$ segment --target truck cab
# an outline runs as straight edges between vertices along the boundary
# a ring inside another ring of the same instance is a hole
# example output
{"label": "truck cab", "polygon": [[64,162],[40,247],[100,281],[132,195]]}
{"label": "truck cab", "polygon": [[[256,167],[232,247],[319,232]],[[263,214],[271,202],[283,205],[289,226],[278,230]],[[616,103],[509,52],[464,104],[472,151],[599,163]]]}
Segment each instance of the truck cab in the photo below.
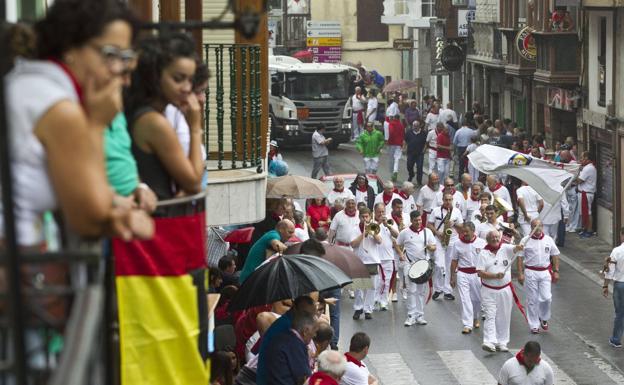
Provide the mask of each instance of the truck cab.
{"label": "truck cab", "polygon": [[333,138],[332,147],[336,147],[341,143],[349,142],[351,135],[352,110],[349,101],[349,95],[351,79],[356,70],[351,67],[337,64],[319,63],[303,63],[295,58],[284,56],[270,56],[269,61],[271,138],[283,145],[311,144],[311,135],[320,124],[326,127],[325,136]]}

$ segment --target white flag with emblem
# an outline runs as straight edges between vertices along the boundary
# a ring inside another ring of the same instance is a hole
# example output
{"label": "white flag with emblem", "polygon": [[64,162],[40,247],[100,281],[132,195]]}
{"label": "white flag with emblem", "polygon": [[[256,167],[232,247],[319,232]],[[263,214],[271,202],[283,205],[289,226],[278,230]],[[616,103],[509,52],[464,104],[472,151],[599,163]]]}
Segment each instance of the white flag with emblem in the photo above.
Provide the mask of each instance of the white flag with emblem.
{"label": "white flag with emblem", "polygon": [[558,201],[571,179],[576,177],[580,169],[580,164],[567,164],[541,159],[493,145],[481,145],[474,151],[468,157],[473,167],[486,174],[507,174],[515,177],[525,182],[541,195],[546,202],[553,204]]}

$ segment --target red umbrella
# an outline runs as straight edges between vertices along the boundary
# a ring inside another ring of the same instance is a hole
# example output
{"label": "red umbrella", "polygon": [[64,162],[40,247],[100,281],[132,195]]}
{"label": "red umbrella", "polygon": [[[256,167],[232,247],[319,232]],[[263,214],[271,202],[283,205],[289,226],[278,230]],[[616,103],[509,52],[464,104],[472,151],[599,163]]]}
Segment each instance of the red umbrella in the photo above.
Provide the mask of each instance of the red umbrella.
{"label": "red umbrella", "polygon": [[412,90],[418,88],[418,84],[412,81],[408,80],[393,80],[386,85],[383,90],[383,93],[400,92]]}
{"label": "red umbrella", "polygon": [[295,53],[291,56],[302,61],[303,62],[307,63],[311,63],[313,60],[313,54],[311,51],[307,50],[303,50],[295,52]]}
{"label": "red umbrella", "polygon": [[254,227],[247,227],[243,228],[237,229],[230,232],[224,237],[224,241],[232,243],[242,244],[246,244],[251,242],[252,236],[254,229]]}

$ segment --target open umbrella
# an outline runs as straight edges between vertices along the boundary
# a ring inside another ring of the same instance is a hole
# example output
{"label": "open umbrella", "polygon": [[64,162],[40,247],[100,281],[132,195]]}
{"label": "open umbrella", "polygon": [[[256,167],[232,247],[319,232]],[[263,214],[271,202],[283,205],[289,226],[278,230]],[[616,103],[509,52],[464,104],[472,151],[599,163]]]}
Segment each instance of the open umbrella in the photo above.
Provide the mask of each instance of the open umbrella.
{"label": "open umbrella", "polygon": [[272,258],[259,267],[245,280],[232,301],[229,307],[231,311],[241,310],[256,306],[267,304],[286,299],[292,299],[316,291],[332,289],[344,286],[352,282],[350,278],[341,270],[331,263],[321,258],[307,255],[285,255]]}
{"label": "open umbrella", "polygon": [[[325,248],[325,255],[321,256],[321,258],[325,259],[337,266],[348,276],[354,281],[349,287],[353,289],[366,289],[373,288],[373,283],[367,268],[357,256],[354,252],[344,247],[323,243],[323,247]],[[301,243],[290,245],[284,254],[300,254]]]}
{"label": "open umbrella", "polygon": [[288,175],[280,177],[268,179],[266,198],[281,198],[285,196],[297,199],[322,198],[326,196],[329,191],[328,185],[318,180],[304,176]]}
{"label": "open umbrella", "polygon": [[418,84],[412,81],[408,80],[393,80],[386,85],[383,89],[383,93],[387,93],[407,91],[418,88]]}
{"label": "open umbrella", "polygon": [[224,241],[232,243],[245,244],[250,243],[252,238],[253,230],[254,232],[254,227],[245,227],[231,231],[224,237]]}

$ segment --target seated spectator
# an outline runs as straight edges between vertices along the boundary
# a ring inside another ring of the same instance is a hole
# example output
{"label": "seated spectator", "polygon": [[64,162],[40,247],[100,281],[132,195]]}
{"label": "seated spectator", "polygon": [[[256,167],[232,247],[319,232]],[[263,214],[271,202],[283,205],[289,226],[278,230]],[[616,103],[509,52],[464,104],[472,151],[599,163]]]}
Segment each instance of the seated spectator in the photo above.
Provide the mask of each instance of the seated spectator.
{"label": "seated spectator", "polygon": [[314,362],[322,352],[326,351],[330,347],[330,343],[334,335],[334,331],[330,324],[319,320],[316,335],[313,339],[314,351],[311,357],[312,361]]}
{"label": "seated spectator", "polygon": [[284,252],[288,247],[283,243],[287,241],[293,236],[295,228],[294,224],[290,220],[286,219],[279,222],[274,230],[268,232],[264,235],[254,244],[250,250],[240,275],[240,283],[242,284],[253,271],[264,262],[266,258],[278,252]]}
{"label": "seated spectator", "polygon": [[309,380],[309,384],[314,385],[339,385],[339,383],[346,370],[347,361],[343,355],[336,351],[327,350],[320,353],[318,357],[318,371],[311,376]]}
{"label": "seated spectator", "polygon": [[341,385],[369,385],[378,384],[377,379],[371,375],[366,365],[362,362],[368,353],[371,341],[369,336],[361,331],[353,335],[350,342],[349,352],[345,353],[345,355],[347,362],[346,370],[340,382]]}
{"label": "seated spectator", "polygon": [[238,277],[236,273],[236,263],[234,258],[231,254],[227,254],[219,260],[218,267],[221,272],[223,282],[223,286],[234,285],[238,285]]}

